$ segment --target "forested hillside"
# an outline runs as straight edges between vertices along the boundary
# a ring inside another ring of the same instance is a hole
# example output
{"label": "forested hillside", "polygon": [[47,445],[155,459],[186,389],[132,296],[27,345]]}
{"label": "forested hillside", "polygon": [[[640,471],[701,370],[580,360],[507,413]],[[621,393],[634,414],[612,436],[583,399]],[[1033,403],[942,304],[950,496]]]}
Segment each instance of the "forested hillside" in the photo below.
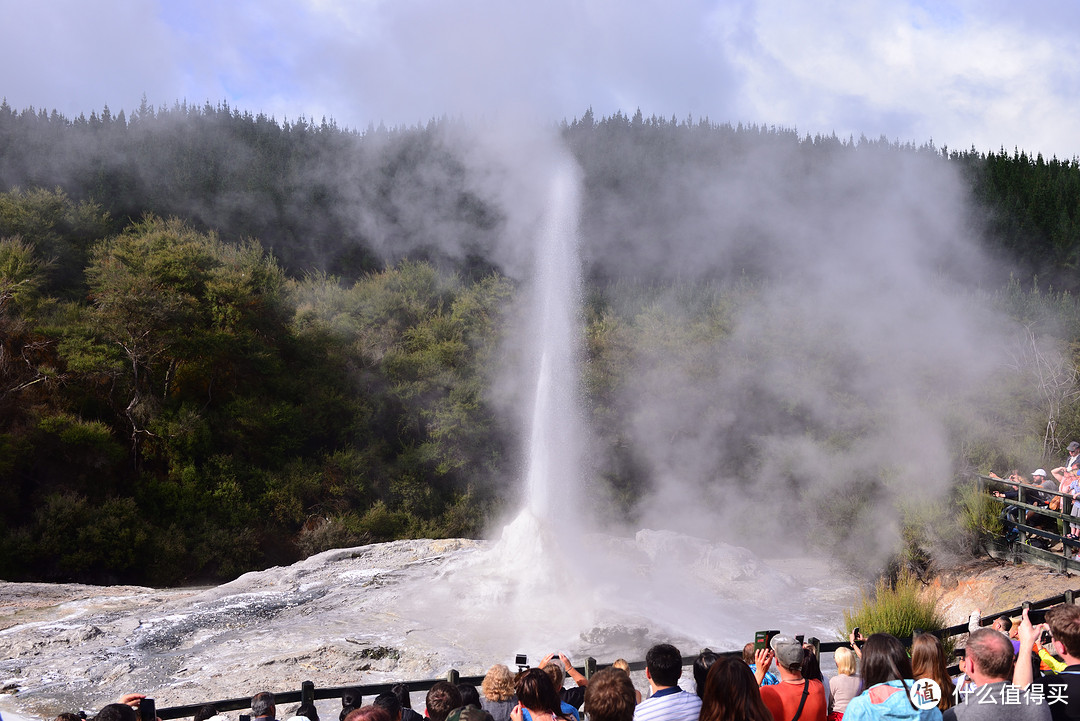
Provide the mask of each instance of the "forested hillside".
{"label": "forested hillside", "polygon": [[[0,577],[169,583],[224,578],[330,547],[405,537],[478,535],[517,499],[522,435],[497,387],[525,277],[503,263],[508,209],[482,191],[454,122],[358,132],[304,120],[283,123],[223,106],[152,108],[71,120],[45,111],[17,111],[0,103]],[[994,308],[1032,331],[1033,342],[1063,349],[1080,341],[1080,312],[1073,300],[1080,249],[1080,164],[1019,152],[959,152],[876,141],[801,136],[790,130],[623,116],[595,119],[590,112],[557,130],[582,168],[582,250],[587,278],[585,404],[596,450],[590,470],[613,518],[637,518],[642,495],[681,460],[645,453],[641,397],[657,397],[682,413],[668,444],[677,449],[701,416],[730,431],[715,457],[694,466],[716,489],[748,474],[773,452],[762,439],[772,432],[811,438],[836,454],[849,451],[883,418],[872,406],[879,390],[849,380],[875,360],[845,353],[843,322],[803,342],[794,327],[748,334],[746,310],[773,299],[785,256],[814,253],[819,236],[788,244],[837,193],[858,199],[873,175],[885,178],[866,198],[880,206],[891,192],[918,208],[922,197],[901,178],[928,165],[961,176],[968,193],[957,220],[995,261],[955,282],[948,230],[934,230],[934,214],[918,219],[935,250],[927,265],[959,305]],[[977,392],[980,418],[965,417],[972,405],[942,410],[953,454],[946,481],[973,467],[1034,462],[1080,431],[1080,413],[1071,390],[1048,402],[1015,352],[1008,381]],[[837,508],[831,493],[786,466],[779,476],[817,513],[804,530],[826,525],[890,492],[889,471],[853,470],[862,485]],[[749,378],[770,357],[796,353],[825,372],[814,387],[838,412],[824,415],[809,394]],[[701,401],[700,386],[721,376],[743,378],[723,392],[767,413],[724,416],[723,403]],[[796,212],[782,231],[752,221],[777,212],[730,178],[755,182]],[[939,402],[933,368],[914,366],[920,397]],[[875,524],[869,516],[836,536],[845,544]],[[821,285],[810,262],[798,284]],[[893,360],[911,346],[898,335]]]}

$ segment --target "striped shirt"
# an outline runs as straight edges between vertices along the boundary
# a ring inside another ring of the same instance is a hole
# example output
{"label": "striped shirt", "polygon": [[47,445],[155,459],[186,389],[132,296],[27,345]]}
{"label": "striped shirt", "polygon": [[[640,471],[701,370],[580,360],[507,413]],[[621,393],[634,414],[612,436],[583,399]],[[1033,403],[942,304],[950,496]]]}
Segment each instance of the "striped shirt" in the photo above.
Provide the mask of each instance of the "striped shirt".
{"label": "striped shirt", "polygon": [[635,708],[634,721],[697,721],[700,713],[701,705],[701,700],[697,695],[688,693],[676,687],[669,687],[658,691],[649,698],[643,701]]}

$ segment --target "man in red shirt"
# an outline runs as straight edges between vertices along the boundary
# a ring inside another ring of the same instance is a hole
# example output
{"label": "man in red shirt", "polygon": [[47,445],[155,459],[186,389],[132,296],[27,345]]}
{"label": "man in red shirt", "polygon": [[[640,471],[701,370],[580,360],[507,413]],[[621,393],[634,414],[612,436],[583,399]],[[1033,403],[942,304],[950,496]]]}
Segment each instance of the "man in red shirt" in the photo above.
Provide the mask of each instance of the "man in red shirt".
{"label": "man in red shirt", "polygon": [[798,641],[784,636],[775,636],[771,643],[771,650],[761,648],[756,655],[756,675],[759,685],[775,657],[780,678],[780,684],[761,687],[761,698],[776,721],[826,721],[827,711],[827,700],[821,681],[804,679],[800,673],[804,653],[802,644]]}

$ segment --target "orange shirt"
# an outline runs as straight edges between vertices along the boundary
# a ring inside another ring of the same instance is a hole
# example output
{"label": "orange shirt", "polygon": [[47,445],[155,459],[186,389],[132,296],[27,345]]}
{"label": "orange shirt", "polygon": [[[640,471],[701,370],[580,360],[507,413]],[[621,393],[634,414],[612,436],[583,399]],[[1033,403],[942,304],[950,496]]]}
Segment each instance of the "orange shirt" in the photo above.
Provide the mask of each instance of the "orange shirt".
{"label": "orange shirt", "polygon": [[[776,721],[791,721],[799,707],[804,688],[804,682],[792,682],[782,681],[778,684],[761,687],[761,698]],[[827,711],[827,701],[822,682],[813,679],[809,684],[809,692],[805,704],[799,717],[799,721],[826,721]]]}

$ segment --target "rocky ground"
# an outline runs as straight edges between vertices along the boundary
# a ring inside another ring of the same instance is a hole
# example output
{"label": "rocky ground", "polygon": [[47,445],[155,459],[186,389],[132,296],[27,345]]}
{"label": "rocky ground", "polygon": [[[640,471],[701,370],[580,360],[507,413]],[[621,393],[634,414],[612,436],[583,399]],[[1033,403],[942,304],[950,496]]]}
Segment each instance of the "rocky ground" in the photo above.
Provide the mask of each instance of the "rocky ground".
{"label": "rocky ground", "polygon": [[1020,606],[1024,600],[1035,601],[1060,594],[1068,590],[1080,590],[1080,577],[1064,574],[1032,564],[1016,564],[986,557],[939,571],[928,584],[925,592],[928,596],[936,598],[949,626],[965,622],[973,609],[979,608],[984,615]]}
{"label": "rocky ground", "polygon": [[[686,648],[730,648],[749,631],[768,622],[829,637],[842,610],[857,601],[858,583],[807,559],[756,559],[744,549],[678,536],[641,532],[635,540],[621,539],[617,545],[635,559],[622,584],[604,588],[591,600],[581,583],[555,591],[559,603],[542,602],[542,615],[529,622],[512,621],[513,587],[505,585],[503,563],[492,563],[483,543],[456,540],[399,542],[328,552],[291,566],[249,574],[219,587],[177,589],[0,583],[0,713],[9,718],[52,718],[58,710],[98,708],[126,690],[152,691],[161,707],[199,699],[236,697],[238,689],[294,690],[299,679],[314,679],[322,686],[434,677],[453,667],[465,673],[482,673],[492,659],[518,651],[539,652],[542,643],[525,637],[502,638],[496,630],[529,628],[548,644],[558,634],[552,608],[617,601],[626,606],[630,587],[659,589],[673,580],[648,566],[649,558],[676,559],[684,575],[694,576],[699,597],[661,629],[648,611],[650,598],[636,598],[646,617],[600,614],[608,622],[557,643],[571,658],[634,656],[661,636]],[[1080,579],[1031,565],[1017,565],[988,559],[942,570],[927,584],[925,593],[937,599],[949,625],[964,622],[974,607],[987,614],[1080,588]],[[799,616],[771,603],[760,609],[765,617],[749,616],[747,598],[798,599]],[[466,603],[450,613],[452,598],[437,592],[456,585]],[[709,619],[738,638],[705,635]],[[671,614],[672,599],[660,595],[651,601]]]}

